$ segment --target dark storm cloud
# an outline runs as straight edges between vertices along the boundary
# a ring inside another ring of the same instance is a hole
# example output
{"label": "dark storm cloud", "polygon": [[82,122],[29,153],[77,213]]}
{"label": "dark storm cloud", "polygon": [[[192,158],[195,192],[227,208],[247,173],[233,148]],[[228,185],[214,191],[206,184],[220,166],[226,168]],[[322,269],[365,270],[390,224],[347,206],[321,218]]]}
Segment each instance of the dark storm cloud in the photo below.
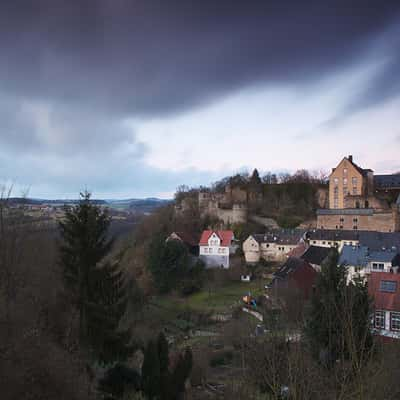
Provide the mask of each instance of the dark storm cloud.
{"label": "dark storm cloud", "polygon": [[155,114],[181,110],[212,99],[248,84],[263,81],[273,84],[294,84],[317,78],[359,59],[372,39],[396,21],[400,5],[399,1],[312,1],[307,3],[296,1],[153,1],[103,0],[99,1],[49,0],[24,1],[18,0],[2,1],[0,8],[1,53],[0,58],[0,87],[4,90],[46,100],[56,98],[60,101],[81,103],[87,106],[125,114]]}
{"label": "dark storm cloud", "polygon": [[11,178],[30,185],[46,184],[61,190],[81,189],[84,183],[101,192],[137,186],[148,190],[156,186],[159,191],[166,191],[183,182],[205,182],[206,174],[193,171],[175,173],[149,168],[142,159],[147,149],[124,122],[126,118],[149,118],[174,114],[215,101],[224,96],[249,85],[302,85],[316,81],[361,61],[368,56],[380,37],[391,44],[376,54],[380,57],[391,55],[380,76],[366,88],[365,94],[349,106],[348,111],[398,95],[400,71],[399,49],[394,27],[399,21],[400,1],[293,1],[153,0],[1,0],[0,8],[0,178]]}

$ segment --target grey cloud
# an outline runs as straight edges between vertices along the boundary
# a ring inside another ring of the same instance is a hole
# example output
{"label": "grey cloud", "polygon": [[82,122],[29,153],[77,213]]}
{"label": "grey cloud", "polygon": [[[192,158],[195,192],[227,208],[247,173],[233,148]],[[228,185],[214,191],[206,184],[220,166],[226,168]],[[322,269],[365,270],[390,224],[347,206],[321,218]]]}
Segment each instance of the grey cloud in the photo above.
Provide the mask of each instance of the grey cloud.
{"label": "grey cloud", "polygon": [[74,102],[123,114],[147,115],[178,111],[209,101],[248,84],[261,81],[273,84],[280,82],[297,84],[313,79],[356,60],[374,36],[394,21],[400,8],[399,2],[390,1],[365,3],[360,1],[349,3],[341,0],[309,3],[289,1],[279,3],[260,1],[241,2],[227,1],[155,1],[101,0],[96,2],[56,0],[39,0],[35,1],[7,0],[2,2],[0,24],[2,54],[0,58],[0,87],[5,90],[46,99],[56,98],[60,101]]}
{"label": "grey cloud", "polygon": [[[194,184],[211,180],[216,177],[208,172],[188,171],[177,173],[149,168],[142,159],[147,149],[124,123],[125,117],[148,118],[170,115],[212,102],[238,89],[259,83],[273,85],[303,85],[358,62],[376,45],[375,39],[386,33],[389,43],[398,44],[389,28],[399,21],[400,2],[396,1],[347,1],[342,0],[309,2],[292,1],[174,0],[96,0],[1,0],[0,8],[0,178],[10,178],[33,187],[51,186],[60,192],[76,192],[86,184],[96,190],[125,190],[168,191],[183,182]],[[399,58],[393,58],[382,76],[370,85],[368,98],[375,102],[397,93],[398,88],[389,82],[398,82]],[[396,53],[398,47],[385,47],[384,51]]]}

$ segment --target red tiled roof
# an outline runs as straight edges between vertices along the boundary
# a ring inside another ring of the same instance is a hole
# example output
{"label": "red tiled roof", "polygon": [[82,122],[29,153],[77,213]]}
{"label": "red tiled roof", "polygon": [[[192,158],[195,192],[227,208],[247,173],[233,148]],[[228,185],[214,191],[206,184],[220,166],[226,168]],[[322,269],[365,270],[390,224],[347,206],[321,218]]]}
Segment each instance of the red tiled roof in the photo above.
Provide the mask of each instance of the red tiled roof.
{"label": "red tiled roof", "polygon": [[[396,311],[400,311],[400,274],[391,273],[383,272],[372,272],[368,279],[368,289],[369,295],[373,298],[374,302],[375,309],[380,310]],[[380,285],[382,280],[389,281],[393,281],[397,282],[396,291],[393,293],[380,291]]]}
{"label": "red tiled roof", "polygon": [[233,231],[229,230],[217,231],[210,230],[206,230],[202,233],[199,245],[201,246],[208,245],[208,240],[213,233],[215,232],[220,239],[221,241],[221,246],[225,247],[230,246],[232,240],[233,240],[234,236]]}

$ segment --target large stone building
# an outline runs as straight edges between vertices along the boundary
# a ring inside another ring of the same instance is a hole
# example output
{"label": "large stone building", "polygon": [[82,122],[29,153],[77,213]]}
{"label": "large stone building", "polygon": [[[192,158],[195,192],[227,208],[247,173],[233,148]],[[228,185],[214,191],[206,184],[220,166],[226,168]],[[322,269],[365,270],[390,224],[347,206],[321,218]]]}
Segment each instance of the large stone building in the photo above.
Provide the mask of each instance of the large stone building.
{"label": "large stone building", "polygon": [[324,229],[363,230],[369,231],[392,232],[400,230],[400,219],[399,215],[400,201],[400,174],[386,175],[375,175],[371,169],[364,169],[355,164],[351,155],[342,159],[338,166],[332,170],[329,180],[329,208],[317,210],[317,228]]}

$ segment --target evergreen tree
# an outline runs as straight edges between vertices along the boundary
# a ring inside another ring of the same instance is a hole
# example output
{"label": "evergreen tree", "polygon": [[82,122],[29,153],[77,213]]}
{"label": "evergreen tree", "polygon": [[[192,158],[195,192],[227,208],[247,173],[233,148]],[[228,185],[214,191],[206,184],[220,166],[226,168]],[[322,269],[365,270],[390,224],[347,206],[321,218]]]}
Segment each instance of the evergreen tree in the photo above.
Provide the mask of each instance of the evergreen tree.
{"label": "evergreen tree", "polygon": [[175,240],[166,241],[163,236],[159,235],[154,238],[150,244],[147,265],[153,277],[155,285],[160,292],[165,293],[178,287],[180,283],[189,270],[189,258],[188,251],[185,245],[179,241]]}
{"label": "evergreen tree", "polygon": [[160,399],[170,400],[169,394],[170,390],[170,385],[169,362],[169,350],[168,343],[166,339],[164,334],[161,332],[158,337],[157,343],[160,366],[161,391]]}
{"label": "evergreen tree", "polygon": [[108,229],[111,221],[108,213],[90,201],[90,193],[86,192],[82,194],[78,206],[65,210],[65,220],[59,224],[62,241],[60,248],[60,262],[63,268],[65,282],[72,295],[75,304],[79,312],[79,330],[81,346],[88,350],[96,360],[105,363],[125,358],[129,352],[127,344],[129,340],[129,333],[118,331],[119,321],[125,311],[126,303],[124,280],[122,274],[117,265],[111,265],[104,263],[104,259],[111,249],[114,240],[108,238]]}
{"label": "evergreen tree", "polygon": [[118,264],[111,265],[107,264],[105,266],[95,269],[91,280],[90,297],[88,304],[88,336],[92,353],[97,360],[104,364],[108,364],[114,361],[124,361],[131,354],[133,349],[130,345],[130,331],[121,329],[119,325],[121,319],[125,313],[127,305],[127,299],[125,281],[123,274],[119,268]]}
{"label": "evergreen tree", "polygon": [[310,318],[308,322],[306,332],[309,338],[312,350],[315,356],[325,363],[330,364],[336,360],[343,350],[342,341],[342,329],[340,315],[342,311],[343,295],[346,284],[346,273],[344,267],[337,265],[338,259],[337,249],[333,249],[321,267],[321,272],[318,277],[316,287],[316,292],[312,300],[312,306]]}
{"label": "evergreen tree", "polygon": [[251,176],[250,181],[251,185],[260,185],[261,183],[261,179],[259,175],[259,173],[257,169],[254,169],[254,170]]}
{"label": "evergreen tree", "polygon": [[164,334],[164,333],[161,332],[158,337],[157,344],[159,357],[160,365],[160,370],[161,374],[165,374],[168,370],[169,362],[169,352],[168,343]]}
{"label": "evergreen tree", "polygon": [[369,355],[372,344],[372,336],[370,330],[370,302],[366,284],[359,279],[346,286],[346,268],[342,265],[338,265],[338,252],[333,248],[327,259],[323,264],[317,281],[316,292],[313,297],[310,317],[306,326],[306,334],[309,339],[314,355],[329,367],[338,359],[350,359],[354,367],[358,367]]}
{"label": "evergreen tree", "polygon": [[144,358],[142,366],[142,389],[148,400],[156,399],[160,397],[161,391],[161,383],[160,362],[157,343],[151,339],[147,345],[144,354]]}
{"label": "evergreen tree", "polygon": [[122,398],[126,393],[138,391],[140,388],[140,376],[136,370],[129,368],[122,364],[118,363],[107,371],[104,376],[99,382],[99,389],[105,396],[106,400],[111,399]]}
{"label": "evergreen tree", "polygon": [[354,368],[360,369],[365,362],[370,356],[373,343],[373,338],[370,325],[371,305],[371,300],[368,293],[367,284],[360,278],[356,278],[346,288],[344,303],[343,322],[343,326],[346,349],[346,358],[350,359]]}

